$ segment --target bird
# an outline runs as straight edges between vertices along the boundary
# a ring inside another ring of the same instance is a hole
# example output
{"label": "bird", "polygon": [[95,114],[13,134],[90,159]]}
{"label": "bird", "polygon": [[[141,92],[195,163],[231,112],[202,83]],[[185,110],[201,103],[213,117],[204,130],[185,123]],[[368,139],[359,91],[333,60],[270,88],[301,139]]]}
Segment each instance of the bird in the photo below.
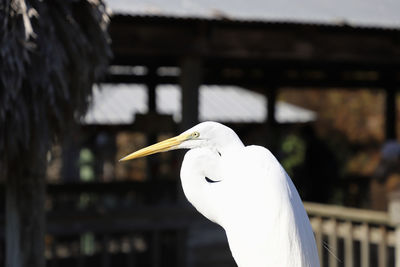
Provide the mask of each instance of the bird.
{"label": "bird", "polygon": [[267,148],[256,145],[245,146],[236,133],[230,128],[218,122],[207,121],[200,123],[185,131],[179,135],[141,149],[124,157],[119,161],[124,161],[177,149],[188,149],[183,160],[180,173],[182,188],[187,199],[200,213],[213,222],[219,224],[225,231],[231,253],[238,267],[267,267],[271,266],[298,267],[320,267],[315,239],[310,222],[299,195],[292,181],[277,159]]}

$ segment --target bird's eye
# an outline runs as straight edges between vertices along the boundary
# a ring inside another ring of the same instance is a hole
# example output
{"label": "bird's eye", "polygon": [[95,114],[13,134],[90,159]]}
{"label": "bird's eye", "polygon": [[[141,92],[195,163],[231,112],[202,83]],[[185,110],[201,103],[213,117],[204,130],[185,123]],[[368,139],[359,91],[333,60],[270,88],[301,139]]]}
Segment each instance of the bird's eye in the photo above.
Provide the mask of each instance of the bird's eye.
{"label": "bird's eye", "polygon": [[193,138],[197,138],[201,135],[200,134],[199,132],[196,132],[192,133],[192,135]]}

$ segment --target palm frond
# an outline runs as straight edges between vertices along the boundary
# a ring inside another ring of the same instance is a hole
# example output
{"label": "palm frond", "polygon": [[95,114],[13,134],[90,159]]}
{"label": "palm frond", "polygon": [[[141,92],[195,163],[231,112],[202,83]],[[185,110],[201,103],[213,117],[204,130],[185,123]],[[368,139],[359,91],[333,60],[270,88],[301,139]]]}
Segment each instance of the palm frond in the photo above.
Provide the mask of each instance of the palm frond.
{"label": "palm frond", "polygon": [[111,57],[110,42],[107,27],[109,19],[106,7],[101,0],[5,0],[0,8],[0,28],[2,32],[0,39],[0,159],[7,166],[7,162],[18,157],[20,161],[24,151],[34,148],[39,153],[47,151],[54,137],[62,134],[63,130],[81,114],[85,112],[93,83],[99,79],[104,73]]}

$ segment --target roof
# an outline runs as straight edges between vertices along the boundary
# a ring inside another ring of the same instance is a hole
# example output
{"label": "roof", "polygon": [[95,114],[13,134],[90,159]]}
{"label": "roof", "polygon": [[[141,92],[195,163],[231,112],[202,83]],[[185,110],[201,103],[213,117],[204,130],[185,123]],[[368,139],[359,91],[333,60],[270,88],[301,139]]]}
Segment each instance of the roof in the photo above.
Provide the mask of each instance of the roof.
{"label": "roof", "polygon": [[208,0],[106,0],[113,13],[118,14],[150,16],[166,16],[184,18],[221,19],[252,21],[279,22],[288,22],[314,24],[341,25],[348,25],[356,27],[391,28],[397,29],[400,28],[400,1],[396,0],[337,0],[333,1],[323,0],[304,0],[300,1],[290,0],[251,0],[247,1],[239,0],[222,0],[220,1]]}
{"label": "roof", "polygon": [[[265,122],[267,117],[267,100],[264,95],[238,87],[232,86],[201,86],[200,89],[199,121],[205,121],[210,120],[228,123],[258,123]],[[101,86],[101,89],[94,87],[92,104],[83,120],[83,124],[132,124],[135,120],[135,114],[144,114],[148,112],[147,99],[147,91],[145,85],[131,84],[106,84]],[[174,85],[159,85],[156,91],[156,107],[158,113],[172,115],[175,122],[180,122],[181,118],[181,95],[179,87]],[[283,102],[278,102],[276,108],[276,119],[278,123],[301,123],[314,121],[317,117],[315,112],[293,105]]]}

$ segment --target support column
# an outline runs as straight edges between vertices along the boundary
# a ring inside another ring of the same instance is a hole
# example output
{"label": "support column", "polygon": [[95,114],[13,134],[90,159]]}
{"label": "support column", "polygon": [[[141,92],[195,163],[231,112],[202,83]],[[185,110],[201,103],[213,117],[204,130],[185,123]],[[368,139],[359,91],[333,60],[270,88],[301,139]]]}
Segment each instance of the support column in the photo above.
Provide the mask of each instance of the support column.
{"label": "support column", "polygon": [[272,127],[276,125],[277,123],[275,116],[276,106],[276,102],[277,90],[275,86],[272,86],[268,88],[267,93],[267,124]]}
{"label": "support column", "polygon": [[195,57],[185,57],[181,62],[181,73],[179,81],[181,87],[182,97],[182,118],[180,128],[181,131],[185,130],[193,126],[198,123],[199,117],[199,88],[201,84],[202,76],[202,64],[200,59]]}
{"label": "support column", "polygon": [[277,140],[279,135],[278,134],[278,130],[277,123],[275,115],[276,115],[276,107],[277,87],[274,85],[269,85],[267,88],[267,109],[266,134],[265,132],[266,138],[266,143],[265,143],[268,149],[273,153],[275,153],[278,149],[278,144]]}
{"label": "support column", "polygon": [[396,139],[396,89],[393,87],[391,87],[386,89],[385,118],[385,134],[386,140],[392,140]]}
{"label": "support column", "polygon": [[147,77],[148,77],[147,82],[148,100],[148,113],[155,113],[156,111],[156,87],[157,85],[156,80],[157,72],[156,74],[157,69],[153,66],[148,66],[148,70]]}
{"label": "support column", "polygon": [[[199,88],[202,82],[202,63],[200,58],[192,57],[186,57],[180,62],[181,72],[179,79],[179,83],[181,88],[182,104],[181,114],[182,116],[179,128],[180,132],[188,129],[198,123],[199,119]],[[187,250],[181,248],[187,248],[188,244],[187,236],[190,229],[186,229],[179,233],[179,262],[178,266],[188,266]],[[178,202],[185,207],[190,207],[189,203],[184,195],[181,183],[178,183]],[[182,159],[185,152],[182,152]]]}
{"label": "support column", "polygon": [[[156,116],[157,111],[156,110],[156,89],[157,85],[156,80],[157,73],[156,72],[157,70],[155,66],[148,66],[148,70],[147,77],[148,77],[146,85],[147,86],[148,102],[148,115],[147,120],[150,120],[151,117]],[[149,180],[157,180],[158,174],[158,167],[160,162],[159,159],[159,155],[155,155],[151,157],[146,157],[147,165],[147,176]],[[147,144],[149,145],[153,144],[157,142],[157,134],[154,130],[148,133],[147,140]]]}
{"label": "support column", "polygon": [[[183,132],[198,123],[199,117],[199,88],[201,84],[202,76],[202,68],[201,59],[194,57],[184,57],[180,63],[181,73],[179,78],[179,82],[181,89],[181,101],[182,106],[181,113],[182,116],[180,125],[179,126],[179,132]],[[187,202],[181,186],[179,182],[178,189],[178,202],[187,204]],[[181,158],[183,158],[184,152],[182,152]]]}

